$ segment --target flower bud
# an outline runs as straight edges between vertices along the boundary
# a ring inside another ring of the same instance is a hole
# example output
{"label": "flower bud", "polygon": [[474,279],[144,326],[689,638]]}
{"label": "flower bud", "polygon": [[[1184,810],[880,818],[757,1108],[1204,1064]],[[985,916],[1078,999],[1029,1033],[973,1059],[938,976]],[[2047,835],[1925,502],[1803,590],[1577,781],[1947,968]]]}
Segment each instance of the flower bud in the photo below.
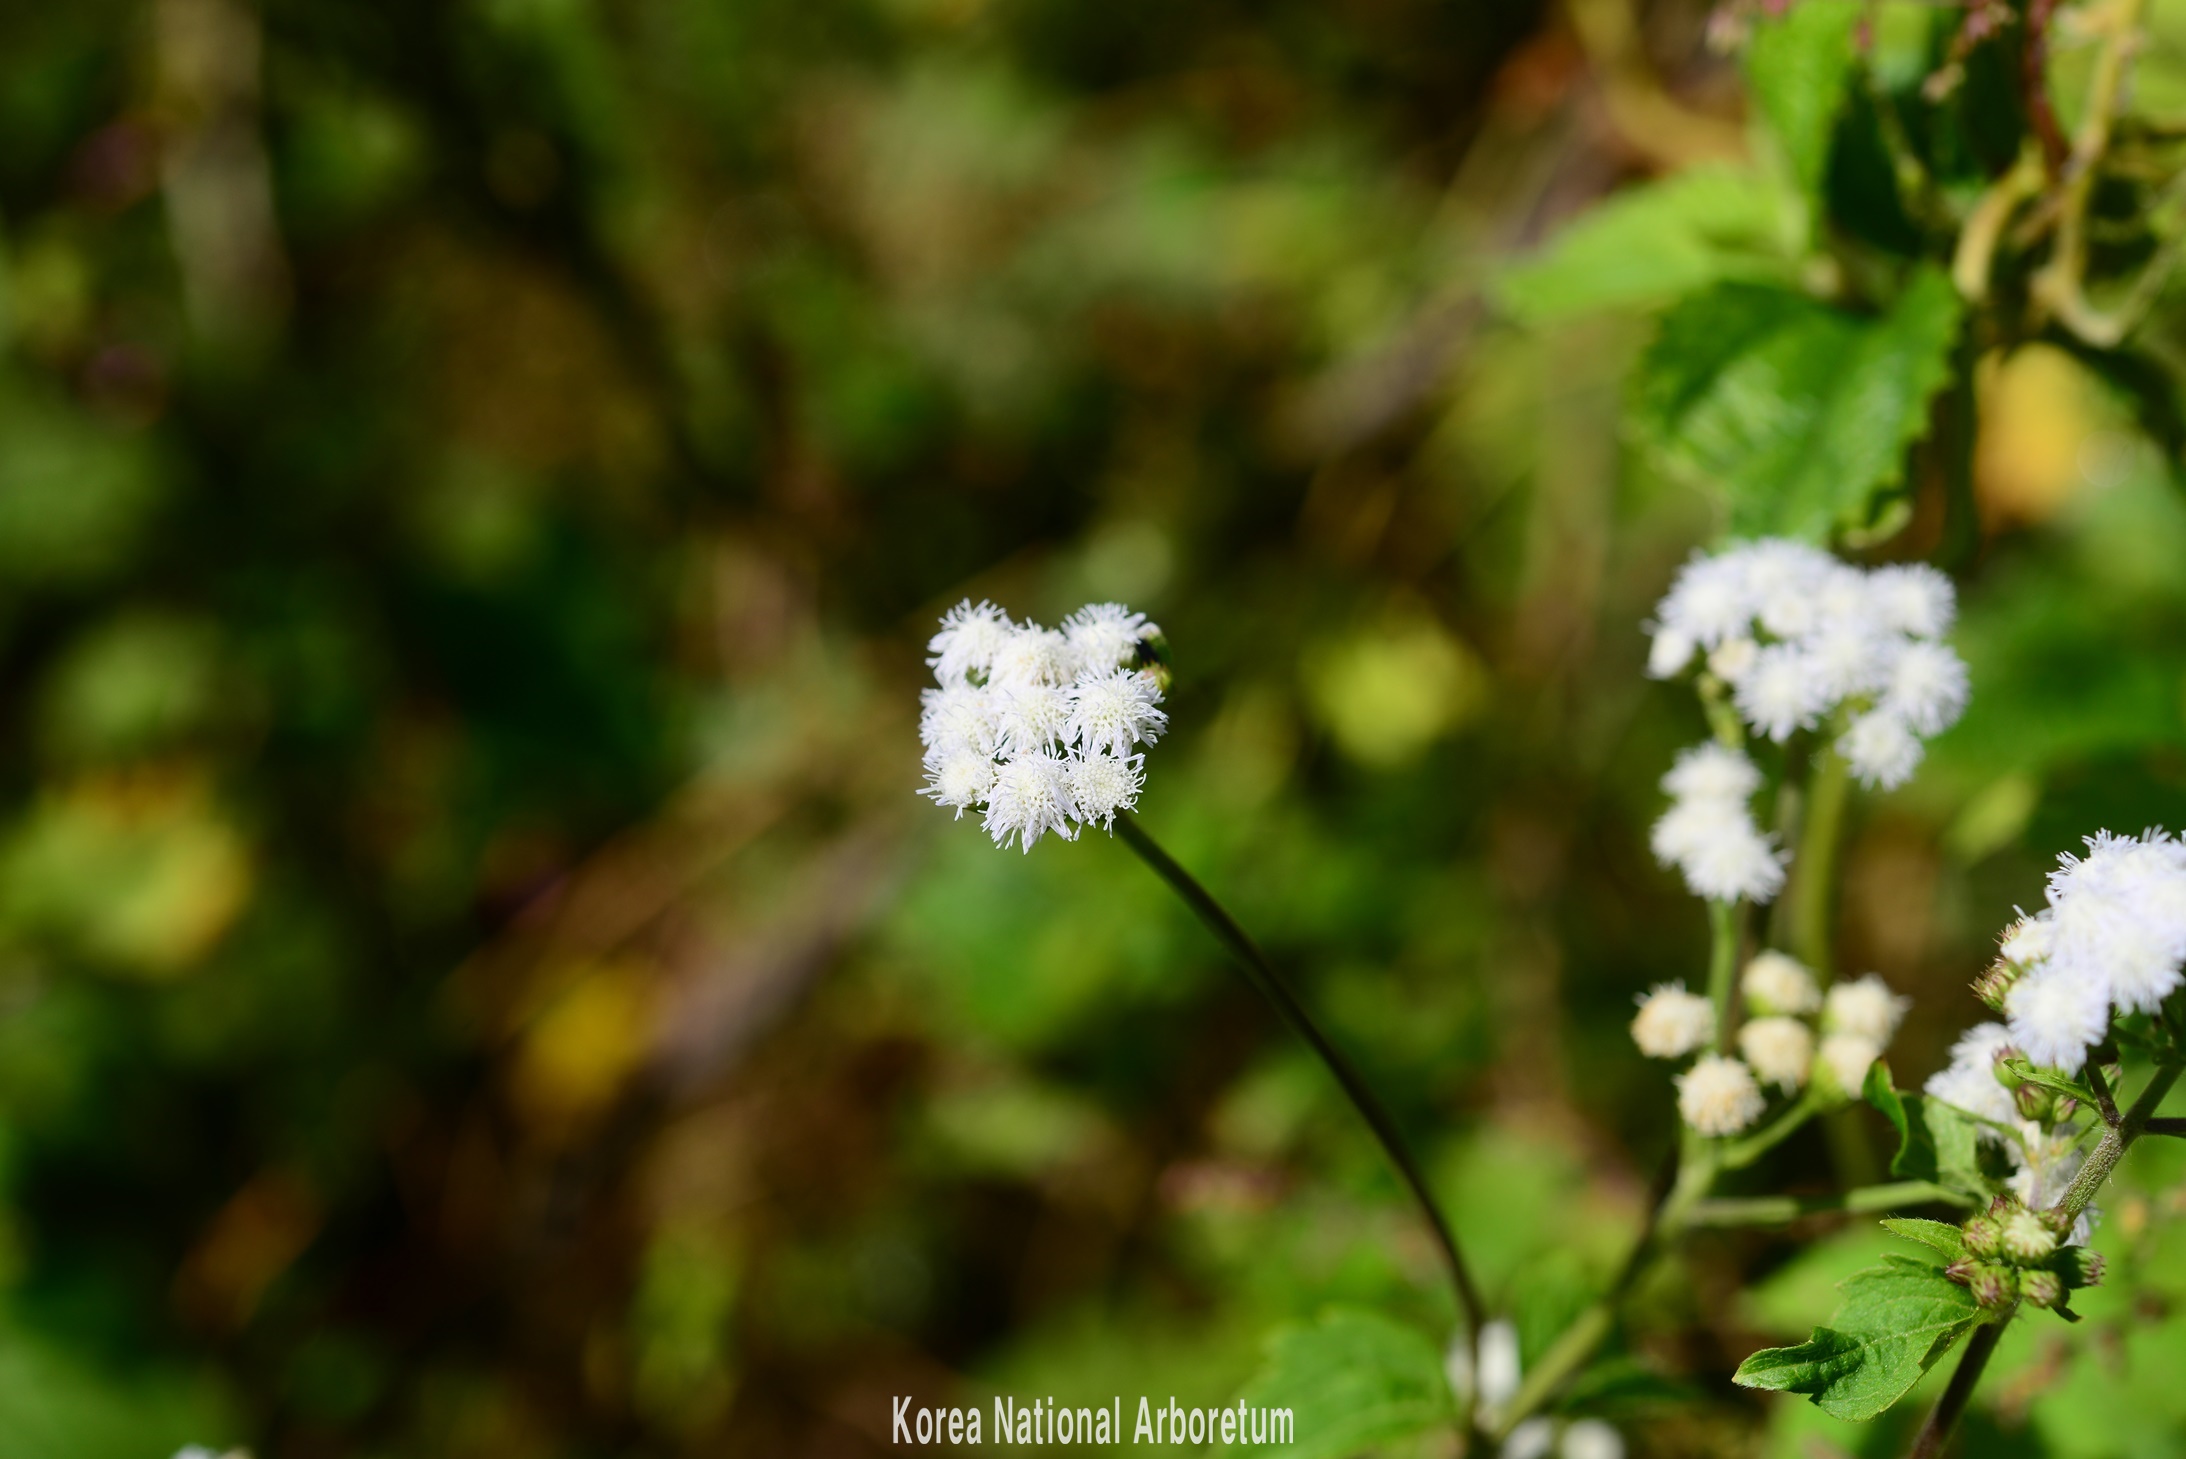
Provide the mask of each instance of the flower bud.
{"label": "flower bud", "polygon": [[2093,1287],[2101,1285],[2106,1272],[2106,1263],[2102,1254],[2082,1248],[2071,1248],[2066,1254],[2074,1258],[2077,1271],[2077,1285],[2081,1287]]}
{"label": "flower bud", "polygon": [[2012,1091],[2014,1105],[2023,1120],[2046,1122],[2053,1117],[2057,1101],[2053,1092],[2043,1086],[2030,1082],[2018,1084]]}
{"label": "flower bud", "polygon": [[1992,1057],[1992,1073],[1998,1084],[2008,1090],[2016,1091],[2024,1081],[2009,1067],[2011,1061],[2024,1057],[2016,1047],[2007,1044],[1997,1048]]}
{"label": "flower bud", "polygon": [[1976,998],[1993,1011],[1999,1013],[2005,1012],[2006,999],[2011,988],[2021,976],[2022,969],[2008,961],[2000,959],[1974,980],[1971,986]]}
{"label": "flower bud", "polygon": [[1962,1257],[1944,1268],[1944,1275],[1954,1282],[1962,1286],[1969,1285],[1972,1274],[1978,1264],[1972,1257]]}
{"label": "flower bud", "polygon": [[2056,1250],[2057,1238],[2050,1224],[2035,1212],[2023,1209],[2014,1213],[2001,1224],[2000,1241],[2003,1252],[2012,1259],[2023,1264],[2037,1263],[2048,1258]]}
{"label": "flower bud", "polygon": [[2001,1227],[1994,1217],[1983,1214],[1969,1218],[1962,1227],[1964,1249],[1973,1258],[1984,1260],[1996,1257],[2001,1254]]}
{"label": "flower bud", "polygon": [[1985,1262],[1975,1264],[1969,1276],[1968,1287],[1977,1304],[1983,1308],[1994,1309],[2007,1306],[2020,1294],[2019,1273],[2009,1266]]}
{"label": "flower bud", "polygon": [[2062,1281],[2055,1272],[2044,1270],[2027,1270],[2018,1273],[2018,1286],[2020,1297],[2031,1305],[2040,1308],[2052,1308],[2062,1301],[2065,1290]]}

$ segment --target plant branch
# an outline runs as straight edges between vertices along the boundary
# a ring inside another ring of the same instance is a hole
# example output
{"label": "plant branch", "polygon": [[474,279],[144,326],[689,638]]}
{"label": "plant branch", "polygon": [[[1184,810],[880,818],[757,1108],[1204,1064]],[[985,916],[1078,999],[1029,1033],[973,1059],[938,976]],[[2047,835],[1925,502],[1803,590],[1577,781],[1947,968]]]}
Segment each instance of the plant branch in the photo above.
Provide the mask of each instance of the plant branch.
{"label": "plant branch", "polygon": [[1291,988],[1236,920],[1129,815],[1119,815],[1115,823],[1122,840],[1172,888],[1230,954],[1250,982],[1323,1062],[1375,1136],[1426,1217],[1455,1289],[1469,1344],[1475,1343],[1486,1318],[1485,1306],[1457,1244],[1454,1234],[1393,1118],[1349,1059],[1320,1028]]}
{"label": "plant branch", "polygon": [[2067,1219],[2076,1220],[2105,1183],[2128,1148],[2149,1124],[2167,1093],[2182,1071],[2175,1066],[2158,1066],[2139,1097],[2114,1128],[2110,1128],[2088,1158],[2056,1207]]}
{"label": "plant branch", "polygon": [[2144,1130],[2144,1134],[2186,1138],[2186,1118],[2174,1117],[2161,1117],[2148,1120]]}
{"label": "plant branch", "polygon": [[1791,1105],[1770,1125],[1742,1139],[1724,1141],[1719,1148],[1715,1162],[1719,1170],[1736,1170],[1746,1168],[1806,1124],[1820,1110],[1810,1094]]}
{"label": "plant branch", "polygon": [[1874,1213],[1918,1205],[1941,1204],[1969,1207],[1974,1203],[1964,1195],[1927,1181],[1905,1181],[1864,1187],[1828,1196],[1796,1197],[1791,1196],[1711,1199],[1695,1202],[1682,1221],[1687,1228],[1780,1225],[1815,1215]]}
{"label": "plant branch", "polygon": [[2009,1315],[2004,1318],[1977,1327],[1944,1393],[1908,1451],[1908,1459],[1937,1459],[1948,1442],[1986,1366],[1997,1347]]}
{"label": "plant branch", "polygon": [[1709,996],[1714,1013],[1716,1053],[1727,1054],[1732,1048],[1734,1030],[1730,1016],[1739,942],[1738,902],[1710,900],[1708,904],[1711,932]]}
{"label": "plant branch", "polygon": [[2100,163],[2110,141],[2131,60],[2142,39],[2140,25],[2147,0],[2112,0],[2089,15],[2088,26],[2102,35],[2102,47],[2095,62],[2082,121],[2062,169],[2055,243],[2050,258],[2030,281],[2031,296],[2065,328],[2087,343],[2108,349],[2120,342],[2136,320],[2143,290],[2136,288],[2127,309],[2109,315],[2100,311],[2086,298],[2087,212]]}

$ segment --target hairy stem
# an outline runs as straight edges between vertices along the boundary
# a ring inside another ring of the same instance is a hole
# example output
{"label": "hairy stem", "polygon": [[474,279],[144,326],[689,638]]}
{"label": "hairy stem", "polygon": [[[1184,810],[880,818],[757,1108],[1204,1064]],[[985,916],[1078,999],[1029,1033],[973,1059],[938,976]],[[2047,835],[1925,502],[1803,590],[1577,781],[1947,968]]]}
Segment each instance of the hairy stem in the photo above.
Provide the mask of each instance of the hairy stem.
{"label": "hairy stem", "polygon": [[2056,1208],[2070,1219],[2077,1219],[2113,1172],[2120,1159],[2149,1124],[2161,1102],[2182,1071],[2177,1065],[2158,1066],[2140,1096],[2113,1127],[2109,1128],[2096,1148],[2092,1151]]}
{"label": "hairy stem", "polygon": [[1933,1459],[1942,1454],[1978,1382],[2000,1339],[2008,1318],[1980,1325],[1976,1329],[1958,1366],[1937,1405],[1920,1431],[1908,1453],[1908,1459]]}
{"label": "hairy stem", "polygon": [[1967,1197],[1929,1181],[1904,1181],[1863,1187],[1834,1195],[1807,1197],[1789,1196],[1709,1199],[1696,1202],[1683,1219],[1686,1227],[1724,1227],[1781,1225],[1815,1215],[1876,1213],[1920,1205],[1948,1204],[1967,1208],[1973,1204]]}
{"label": "hairy stem", "polygon": [[1345,1054],[1321,1030],[1292,989],[1240,925],[1195,878],[1163,850],[1130,815],[1118,815],[1116,825],[1122,840],[1172,888],[1230,954],[1250,982],[1323,1062],[1374,1135],[1423,1212],[1449,1272],[1470,1345],[1486,1321],[1485,1305],[1458,1247],[1454,1233],[1392,1117]]}

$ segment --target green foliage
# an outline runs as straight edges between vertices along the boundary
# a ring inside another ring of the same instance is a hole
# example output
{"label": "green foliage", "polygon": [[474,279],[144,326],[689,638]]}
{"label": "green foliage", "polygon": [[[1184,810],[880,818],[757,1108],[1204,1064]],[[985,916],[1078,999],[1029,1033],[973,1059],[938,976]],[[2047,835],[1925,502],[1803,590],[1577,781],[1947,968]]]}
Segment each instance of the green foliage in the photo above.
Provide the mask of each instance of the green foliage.
{"label": "green foliage", "polygon": [[1954,1261],[1963,1254],[1963,1238],[1959,1227],[1931,1220],[1916,1218],[1884,1218],[1880,1224],[1894,1234],[1938,1251]]}
{"label": "green foliage", "polygon": [[1284,1328],[1269,1338],[1264,1366],[1238,1397],[1246,1406],[1290,1407],[1294,1412],[1296,1441],[1290,1445],[1233,1445],[1223,1452],[1279,1459],[1339,1459],[1453,1424],[1456,1413],[1439,1351],[1422,1333],[1371,1312],[1336,1309],[1323,1314],[1315,1323]]}
{"label": "green foliage", "polygon": [[1921,1094],[1894,1089],[1887,1064],[1879,1061],[1870,1071],[1864,1090],[1865,1099],[1889,1119],[1900,1140],[1890,1166],[1891,1174],[1904,1179],[1927,1180],[1983,1201],[1995,1191],[1995,1182],[1981,1169],[1977,1121],[1955,1107]]}
{"label": "green foliage", "polygon": [[1856,1420],[1870,1418],[1895,1404],[1980,1318],[1969,1292],[1928,1262],[1891,1256],[1883,1264],[1853,1274],[1842,1283],[1843,1300],[1827,1326],[1816,1328],[1804,1344],[1758,1351],[1742,1363],[1733,1377],[1742,1386],[1801,1394],[1835,1417]]}
{"label": "green foliage", "polygon": [[1745,169],[1703,165],[1621,194],[1574,220],[1541,254],[1510,269],[1497,280],[1497,297],[1515,316],[1529,323],[1542,324],[1604,310],[1656,306],[1726,278],[1787,283],[1797,257],[1788,237],[1797,204],[1768,175]]}
{"label": "green foliage", "polygon": [[1950,281],[1937,270],[1919,269],[1888,311],[1864,317],[1783,288],[1740,282],[1719,283],[1672,306],[1636,371],[1631,402],[1634,427],[1668,472],[1728,497],[1732,531],[1822,539],[1834,529],[1863,527],[1877,520],[1883,496],[1903,479],[1905,450],[1925,430],[1930,400],[1947,382],[1962,308]]}
{"label": "green foliage", "polygon": [[1847,84],[1857,62],[1852,40],[1865,8],[1858,0],[1806,0],[1787,8],[1781,18],[1757,24],[1747,55],[1747,71],[1755,100],[1765,116],[1803,195],[1817,201],[1827,169],[1837,119],[1843,108]]}

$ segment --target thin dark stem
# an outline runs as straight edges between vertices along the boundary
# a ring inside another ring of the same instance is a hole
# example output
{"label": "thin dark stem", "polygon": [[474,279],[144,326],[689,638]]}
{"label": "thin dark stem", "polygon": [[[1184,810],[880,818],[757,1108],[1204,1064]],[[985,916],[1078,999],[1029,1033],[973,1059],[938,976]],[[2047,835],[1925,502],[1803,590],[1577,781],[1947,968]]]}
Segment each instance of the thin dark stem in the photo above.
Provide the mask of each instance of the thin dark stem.
{"label": "thin dark stem", "polygon": [[1283,1019],[1318,1055],[1380,1143],[1425,1215],[1449,1271],[1470,1343],[1486,1321],[1485,1305],[1461,1255],[1451,1228],[1392,1117],[1345,1054],[1321,1030],[1291,988],[1236,920],[1129,815],[1119,815],[1115,825],[1120,836],[1180,897],[1237,962],[1249,982],[1274,1006]]}
{"label": "thin dark stem", "polygon": [[2186,1118],[2176,1117],[2162,1117],[2149,1119],[2143,1133],[2181,1138],[2186,1138]]}
{"label": "thin dark stem", "polygon": [[2021,83],[2022,97],[2030,126],[2039,141],[2046,163],[2053,174],[2060,170],[2068,157],[2070,149],[2057,118],[2050,96],[2046,73],[2049,37],[2056,0],[2029,0],[2021,57],[2022,65]]}
{"label": "thin dark stem", "polygon": [[1977,1384],[2001,1337],[2006,1322],[2000,1320],[1977,1327],[1958,1366],[1940,1400],[1916,1438],[1906,1459],[1935,1459],[1942,1454]]}
{"label": "thin dark stem", "polygon": [[2115,1128],[2121,1123],[2121,1117],[2099,1062],[2091,1062],[2086,1067],[2086,1082],[2096,1098],[2097,1109],[2107,1126]]}

